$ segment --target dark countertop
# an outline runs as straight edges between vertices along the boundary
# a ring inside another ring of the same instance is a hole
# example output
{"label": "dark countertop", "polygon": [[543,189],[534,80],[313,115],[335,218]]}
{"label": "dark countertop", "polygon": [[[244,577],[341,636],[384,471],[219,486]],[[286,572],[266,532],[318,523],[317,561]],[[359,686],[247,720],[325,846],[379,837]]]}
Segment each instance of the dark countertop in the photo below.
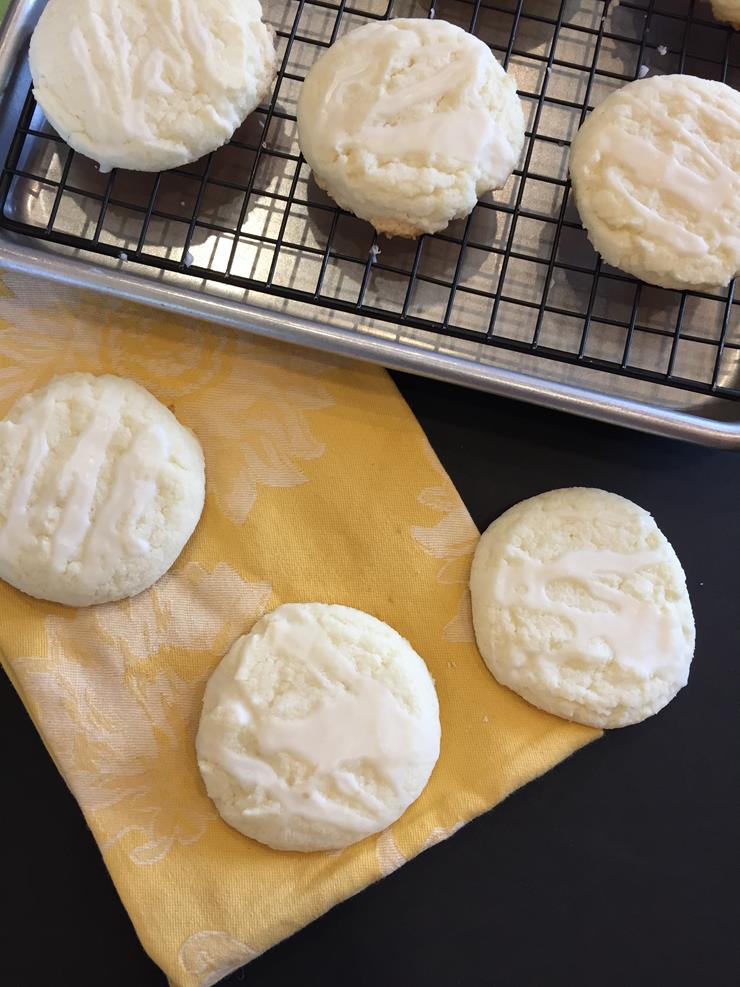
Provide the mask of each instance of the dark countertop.
{"label": "dark countertop", "polygon": [[[378,985],[491,987],[687,985],[735,985],[740,963],[737,853],[740,833],[740,617],[740,456],[654,438],[427,381],[398,376],[398,382],[480,527],[517,501],[556,486],[595,485],[629,497],[652,512],[686,569],[699,634],[689,686],[658,716],[638,726],[611,732],[493,810],[224,981],[254,987],[374,987]],[[77,808],[5,676],[0,691],[10,778],[4,806],[5,887],[10,906],[5,922],[6,944],[0,980],[9,987],[165,987],[165,978],[144,954]]]}

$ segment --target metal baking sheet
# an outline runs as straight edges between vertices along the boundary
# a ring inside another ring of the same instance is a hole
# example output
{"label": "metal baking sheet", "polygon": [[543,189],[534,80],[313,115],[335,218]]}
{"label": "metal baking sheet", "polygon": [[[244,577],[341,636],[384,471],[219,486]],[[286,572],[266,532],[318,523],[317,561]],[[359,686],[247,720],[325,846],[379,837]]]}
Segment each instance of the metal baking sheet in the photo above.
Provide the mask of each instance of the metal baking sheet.
{"label": "metal baking sheet", "polygon": [[299,82],[316,56],[336,37],[374,17],[430,15],[430,6],[408,0],[361,0],[354,6],[328,0],[277,0],[262,7],[277,31],[281,67],[271,101],[246,121],[231,144],[191,167],[153,177],[122,172],[105,177],[56,137],[29,96],[28,38],[44,4],[41,0],[15,0],[0,34],[0,160],[4,160],[0,264],[287,340],[649,431],[710,444],[740,448],[740,303],[733,291],[681,294],[644,286],[599,262],[579,225],[567,184],[568,145],[587,110],[625,82],[644,73],[684,71],[740,85],[740,34],[713,22],[707,3],[679,0],[609,3],[602,0],[501,0],[489,3],[437,0],[434,14],[477,32],[514,73],[525,105],[529,137],[523,168],[500,193],[485,197],[470,218],[418,243],[374,237],[370,227],[336,208],[313,183],[296,144],[294,113]]}

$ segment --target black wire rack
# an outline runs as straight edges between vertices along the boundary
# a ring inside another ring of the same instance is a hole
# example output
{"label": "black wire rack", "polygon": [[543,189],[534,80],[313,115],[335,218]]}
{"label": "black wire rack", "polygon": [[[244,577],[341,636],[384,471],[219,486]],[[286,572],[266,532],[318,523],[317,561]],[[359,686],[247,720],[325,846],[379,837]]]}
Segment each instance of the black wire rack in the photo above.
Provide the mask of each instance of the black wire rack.
{"label": "black wire rack", "polygon": [[[432,8],[406,0],[280,0],[262,5],[278,39],[279,70],[269,103],[253,114],[229,144],[192,166],[150,176],[117,171],[102,175],[91,162],[69,149],[47,124],[29,91],[0,178],[0,226],[69,247],[353,314],[370,319],[723,398],[740,399],[740,304],[733,291],[677,293],[647,286],[602,263],[587,242],[569,193],[567,166],[569,143],[591,107],[624,83],[649,73],[687,72],[740,87],[740,35],[712,19],[708,5],[691,0],[507,0],[438,0]],[[455,23],[482,38],[518,80],[527,118],[527,139],[522,165],[503,191],[484,197],[470,216],[418,241],[388,240],[331,202],[315,185],[297,146],[295,112],[298,89],[313,60],[343,33],[368,21],[399,16],[435,16]]]}

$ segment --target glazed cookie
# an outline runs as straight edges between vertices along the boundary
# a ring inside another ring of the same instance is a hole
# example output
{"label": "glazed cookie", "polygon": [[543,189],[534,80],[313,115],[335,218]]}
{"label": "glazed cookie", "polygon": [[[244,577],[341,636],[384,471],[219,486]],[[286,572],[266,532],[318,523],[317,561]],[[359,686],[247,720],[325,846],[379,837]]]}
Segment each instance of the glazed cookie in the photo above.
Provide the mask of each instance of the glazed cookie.
{"label": "glazed cookie", "polygon": [[503,187],[518,162],[524,140],[523,115],[514,80],[505,72],[483,41],[442,20],[399,19],[369,24],[345,35],[314,63],[302,87],[298,104],[299,144],[317,182],[342,207],[369,221],[381,233],[410,237],[443,229],[451,220],[470,214],[480,194]]}
{"label": "glazed cookie", "polygon": [[261,22],[262,10],[258,0],[123,0],[49,0],[30,41],[30,64],[35,96],[50,123],[72,148],[100,163],[101,172],[115,167],[151,172],[182,166],[223,145],[267,94],[275,72],[275,52],[271,31]]}
{"label": "glazed cookie", "polygon": [[147,391],[135,382],[108,375],[72,374],[54,379],[47,387],[19,399],[0,426],[0,577],[31,596],[72,606],[85,606],[133,596],[153,584],[170,568],[194,530],[203,508],[205,484],[203,453],[196,437]]}
{"label": "glazed cookie", "polygon": [[207,685],[196,745],[199,766],[208,792],[225,821],[244,834],[276,849],[306,851],[342,848],[384,828],[399,818],[425,787],[439,754],[440,732],[438,704],[433,682],[424,662],[397,632],[368,614],[341,605],[285,604],[261,619],[247,635],[238,639],[213,673]]}
{"label": "glazed cookie", "polygon": [[594,110],[575,137],[569,167],[578,210],[594,247],[610,264],[652,284],[675,289],[708,288],[726,285],[740,270],[740,94],[725,84],[682,75],[639,79],[611,95]]}
{"label": "glazed cookie", "polygon": [[740,0],[712,0],[712,10],[715,17],[719,20],[729,23],[736,28],[740,30]]}
{"label": "glazed cookie", "polygon": [[562,717],[597,727],[620,727],[641,721],[662,709],[687,682],[694,647],[695,627],[684,574],[676,554],[648,512],[620,496],[596,489],[573,488],[551,491],[518,504],[493,522],[481,538],[472,564],[471,587],[475,632],[480,652],[495,678],[537,707]]}

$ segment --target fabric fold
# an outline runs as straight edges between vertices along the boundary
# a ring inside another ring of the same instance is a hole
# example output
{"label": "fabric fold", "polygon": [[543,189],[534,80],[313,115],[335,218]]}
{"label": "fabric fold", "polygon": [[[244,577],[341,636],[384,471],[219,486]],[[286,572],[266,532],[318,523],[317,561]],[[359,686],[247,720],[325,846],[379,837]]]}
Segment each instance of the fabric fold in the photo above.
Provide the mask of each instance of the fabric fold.
{"label": "fabric fold", "polygon": [[[207,480],[206,506],[199,526],[173,569],[152,588],[134,599],[82,610],[42,603],[0,583],[0,645],[9,674],[86,818],[144,947],[176,987],[206,987],[438,841],[599,735],[541,712],[494,682],[475,648],[467,587],[468,570],[478,531],[414,418],[386,371],[265,341],[175,316],[5,273],[0,293],[0,415],[20,396],[71,370],[120,374],[144,385],[198,435],[205,449]],[[193,746],[205,680],[232,641],[268,609],[288,600],[342,603],[367,611],[396,628],[428,663],[439,694],[442,725],[441,758],[422,796],[391,829],[338,853],[286,854],[253,843],[221,822],[200,781]]]}

